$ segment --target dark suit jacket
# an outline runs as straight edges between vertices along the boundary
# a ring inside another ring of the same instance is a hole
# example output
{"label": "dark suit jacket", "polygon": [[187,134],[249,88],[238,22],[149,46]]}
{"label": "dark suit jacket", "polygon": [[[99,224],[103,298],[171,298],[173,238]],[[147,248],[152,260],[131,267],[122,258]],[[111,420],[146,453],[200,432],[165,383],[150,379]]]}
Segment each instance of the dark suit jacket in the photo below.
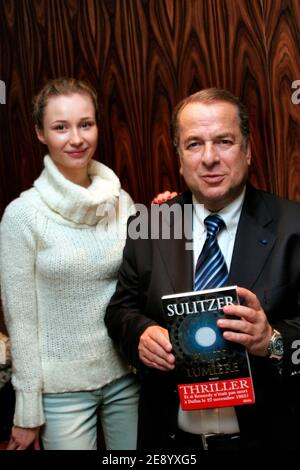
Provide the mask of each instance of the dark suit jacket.
{"label": "dark suit jacket", "polygon": [[[250,356],[256,399],[256,405],[240,406],[236,409],[242,436],[267,446],[295,445],[299,432],[294,436],[293,421],[299,411],[300,396],[299,392],[300,370],[291,362],[293,341],[300,338],[300,205],[271,195],[248,186],[237,231],[228,284],[236,284],[251,290],[257,295],[270,323],[283,334],[285,349],[282,373],[266,358]],[[170,225],[167,217],[162,216],[162,223],[151,232],[158,233],[158,239],[149,238],[133,240],[128,235],[116,290],[108,307],[105,319],[109,334],[117,343],[121,351],[137,369],[141,380],[139,448],[168,448],[172,446],[177,422],[178,400],[175,374],[171,372],[161,372],[145,367],[138,359],[138,345],[140,336],[147,327],[154,324],[165,325],[161,302],[162,295],[191,291],[193,287],[193,250],[185,250],[192,231],[190,206],[192,202],[191,193],[187,192],[168,202],[167,206],[180,208]],[[149,223],[149,235],[157,219],[149,208],[148,219],[143,221],[141,229]],[[174,227],[179,230],[186,218],[185,236],[176,240],[172,232]],[[171,232],[171,239],[163,239],[163,233]],[[132,223],[136,223],[137,219],[130,219],[128,227]],[[298,424],[295,419],[295,429]]]}

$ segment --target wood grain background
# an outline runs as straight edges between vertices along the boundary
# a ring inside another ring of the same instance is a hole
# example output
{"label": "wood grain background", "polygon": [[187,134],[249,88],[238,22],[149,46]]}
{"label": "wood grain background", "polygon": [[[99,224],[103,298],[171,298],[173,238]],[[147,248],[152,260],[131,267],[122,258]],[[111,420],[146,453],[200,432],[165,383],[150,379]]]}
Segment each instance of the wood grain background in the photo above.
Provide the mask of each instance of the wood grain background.
{"label": "wood grain background", "polygon": [[249,109],[252,125],[252,143],[254,159],[250,178],[256,186],[293,199],[300,200],[300,106],[292,103],[292,82],[300,78],[300,0],[30,0],[0,0],[0,79],[5,81],[7,89],[7,104],[0,106],[0,215],[9,202],[30,186],[41,170],[44,150],[35,137],[31,115],[31,99],[48,78],[70,75],[88,80],[98,90],[102,113],[98,158],[115,170],[126,188],[137,202],[149,202],[156,193],[164,189],[180,190],[183,186],[178,173],[178,164],[170,140],[170,117],[175,104],[183,97],[203,87],[216,86],[225,87],[241,97]]}

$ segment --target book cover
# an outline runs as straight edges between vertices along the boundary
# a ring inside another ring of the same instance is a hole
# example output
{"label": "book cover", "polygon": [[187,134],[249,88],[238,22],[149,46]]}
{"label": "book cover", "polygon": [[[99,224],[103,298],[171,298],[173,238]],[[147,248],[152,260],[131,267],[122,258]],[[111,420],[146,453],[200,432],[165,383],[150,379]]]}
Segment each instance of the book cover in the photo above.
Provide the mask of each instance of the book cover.
{"label": "book cover", "polygon": [[167,326],[176,361],[176,370],[179,382],[178,387],[182,409],[186,410],[232,406],[242,405],[254,403],[254,392],[247,350],[241,345],[225,340],[221,330],[217,325],[217,319],[226,317],[221,309],[226,305],[239,303],[236,286],[229,286],[220,288],[162,296],[162,302]]}

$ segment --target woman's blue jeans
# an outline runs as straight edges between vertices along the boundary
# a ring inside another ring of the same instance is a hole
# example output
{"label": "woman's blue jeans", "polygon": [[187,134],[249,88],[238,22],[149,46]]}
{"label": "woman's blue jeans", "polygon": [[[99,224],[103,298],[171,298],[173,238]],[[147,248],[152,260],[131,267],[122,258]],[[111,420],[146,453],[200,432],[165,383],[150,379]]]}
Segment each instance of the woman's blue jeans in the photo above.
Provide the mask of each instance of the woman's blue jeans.
{"label": "woman's blue jeans", "polygon": [[137,423],[139,386],[134,375],[129,374],[97,390],[54,394],[44,394],[43,401],[46,421],[41,434],[44,450],[95,450],[97,446],[97,418],[100,418],[105,440],[106,449],[117,450],[136,450],[137,432]]}

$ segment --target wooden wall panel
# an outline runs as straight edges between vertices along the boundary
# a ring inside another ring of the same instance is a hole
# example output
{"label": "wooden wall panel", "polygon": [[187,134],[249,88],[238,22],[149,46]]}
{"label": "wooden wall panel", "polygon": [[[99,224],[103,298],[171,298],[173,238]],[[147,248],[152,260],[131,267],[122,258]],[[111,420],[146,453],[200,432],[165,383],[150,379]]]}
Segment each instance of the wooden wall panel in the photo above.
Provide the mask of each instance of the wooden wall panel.
{"label": "wooden wall panel", "polygon": [[138,202],[149,202],[156,193],[164,188],[182,189],[183,185],[178,173],[178,163],[170,139],[170,123],[172,111],[176,103],[188,94],[204,87],[213,86],[225,87],[241,97],[249,109],[253,134],[252,142],[253,156],[251,179],[254,185],[300,201],[300,107],[291,103],[291,82],[300,78],[300,2],[296,0],[24,0],[2,0],[0,4],[0,78],[7,83],[7,105],[0,105],[0,211],[25,188],[29,187],[41,170],[44,150],[36,140],[31,119],[31,98],[48,78],[63,75],[71,75],[88,80],[98,90],[102,113],[98,158],[116,171],[125,187]]}
{"label": "wooden wall panel", "polygon": [[263,4],[265,21],[266,37],[266,49],[268,60],[269,87],[271,99],[271,114],[269,118],[273,123],[273,131],[269,139],[273,141],[276,192],[292,199],[300,200],[300,105],[292,103],[292,94],[295,90],[291,88],[292,81],[300,79],[300,0],[286,1],[280,1],[264,0]]}

